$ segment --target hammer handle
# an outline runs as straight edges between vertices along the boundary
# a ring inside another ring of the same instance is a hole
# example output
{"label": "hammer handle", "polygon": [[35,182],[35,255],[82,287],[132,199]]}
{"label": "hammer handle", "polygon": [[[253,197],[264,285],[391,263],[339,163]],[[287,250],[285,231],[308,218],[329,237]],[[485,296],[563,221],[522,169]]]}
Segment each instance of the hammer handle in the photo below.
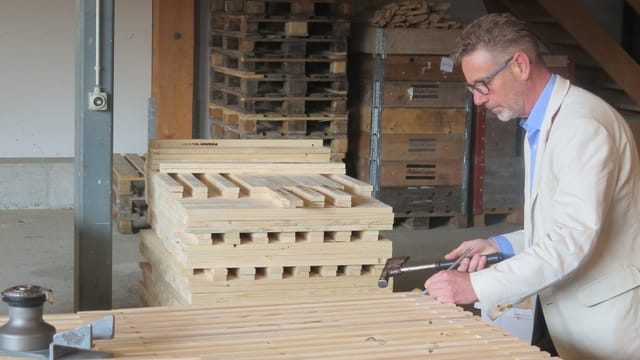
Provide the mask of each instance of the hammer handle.
{"label": "hammer handle", "polygon": [[[457,261],[455,260],[448,260],[442,259],[432,264],[415,266],[409,267],[400,268],[397,272],[391,274],[392,276],[397,275],[401,273],[422,270],[427,270],[431,269],[440,270],[447,269]],[[504,260],[504,256],[501,252],[486,255],[487,259],[487,264],[494,264]]]}

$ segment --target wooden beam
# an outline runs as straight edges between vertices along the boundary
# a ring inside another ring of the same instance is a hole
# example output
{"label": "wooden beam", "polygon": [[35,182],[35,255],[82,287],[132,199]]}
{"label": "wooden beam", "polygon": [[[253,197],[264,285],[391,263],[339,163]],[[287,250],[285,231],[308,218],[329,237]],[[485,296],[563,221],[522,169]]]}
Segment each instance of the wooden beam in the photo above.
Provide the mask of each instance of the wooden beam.
{"label": "wooden beam", "polygon": [[640,14],[640,0],[626,0],[627,4],[634,9],[637,14]]}
{"label": "wooden beam", "polygon": [[192,138],[193,126],[194,44],[194,0],[153,0],[152,81],[152,95],[156,101],[156,119],[155,130],[156,138],[162,139],[173,138]]}
{"label": "wooden beam", "polygon": [[640,65],[624,51],[621,47],[597,21],[587,12],[579,1],[575,0],[558,1],[554,0],[540,0],[539,2],[580,44],[603,68],[611,77],[628,95],[636,104],[640,104],[640,82],[636,79],[640,79]]}

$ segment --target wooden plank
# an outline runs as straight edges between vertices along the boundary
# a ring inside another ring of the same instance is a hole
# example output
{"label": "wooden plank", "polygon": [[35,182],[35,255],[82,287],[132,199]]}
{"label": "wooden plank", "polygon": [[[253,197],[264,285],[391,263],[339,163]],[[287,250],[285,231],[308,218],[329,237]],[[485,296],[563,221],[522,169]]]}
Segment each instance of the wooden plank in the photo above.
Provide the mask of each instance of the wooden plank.
{"label": "wooden plank", "polygon": [[[445,82],[435,81],[431,82],[419,81],[385,81],[383,87],[384,88],[383,101],[385,108],[403,108],[407,107],[412,108],[465,108],[466,104],[467,91],[464,82],[457,82],[449,81]],[[367,104],[371,102],[372,83],[368,80],[364,80],[359,83],[362,94],[361,103]]]}
{"label": "wooden plank", "polygon": [[[466,81],[459,64],[455,64],[452,72],[446,72],[441,69],[441,62],[445,56],[429,55],[388,55],[384,60],[384,80],[407,81]],[[373,68],[373,57],[369,54],[355,54],[353,60],[358,66],[360,74],[363,78],[371,78],[374,73]]]}
{"label": "wooden plank", "polygon": [[224,198],[238,198],[240,189],[237,185],[233,183],[223,176],[219,174],[215,173],[207,173],[203,174],[201,180],[206,184],[214,189],[214,191],[220,194]]}
{"label": "wooden plank", "polygon": [[124,156],[131,164],[140,174],[144,174],[145,172],[145,161],[144,157],[138,154],[134,154],[128,153]]}
{"label": "wooden plank", "polygon": [[156,138],[192,138],[192,131],[194,80],[193,76],[194,62],[194,0],[153,0],[152,57],[152,79],[151,94],[155,99],[156,107],[155,111],[156,117]]}
{"label": "wooden plank", "polygon": [[[441,186],[462,185],[462,181],[463,165],[460,160],[443,160],[421,161],[382,161],[380,182],[381,186]],[[369,173],[369,162],[368,158],[360,158],[356,163],[354,169],[354,176],[363,181],[368,181]]]}
{"label": "wooden plank", "polygon": [[282,147],[286,148],[297,147],[323,147],[322,140],[314,139],[262,139],[258,140],[246,139],[161,139],[159,140],[149,140],[149,147],[155,149],[169,147],[169,148],[176,147],[196,148],[199,147],[213,148],[230,147],[240,147],[245,148],[260,147],[277,148]]}
{"label": "wooden plank", "polygon": [[[466,109],[450,108],[443,108],[439,109],[431,108],[387,108],[385,107],[382,112],[380,124],[382,134],[464,134]],[[371,131],[371,107],[364,105],[353,110],[353,120],[357,129],[370,133]]]}
{"label": "wooden plank", "polygon": [[137,181],[140,182],[144,180],[144,176],[121,154],[113,154],[112,163],[112,172],[114,187],[114,192],[119,195],[124,195],[133,194],[133,190],[132,183]]}
{"label": "wooden plank", "polygon": [[[435,134],[418,133],[414,134],[385,134],[381,138],[381,152],[379,156],[380,160],[411,161],[448,160],[457,160],[462,161],[464,153],[464,136],[461,134]],[[352,154],[357,157],[369,158],[371,134],[366,132],[360,132],[351,143]]]}
{"label": "wooden plank", "polygon": [[175,179],[183,185],[187,195],[195,198],[206,199],[208,196],[208,187],[199,180],[196,176],[191,173],[178,173]]}
{"label": "wooden plank", "polygon": [[230,173],[241,174],[246,173],[261,174],[345,174],[345,164],[336,162],[328,163],[260,163],[221,163],[206,161],[195,161],[197,160],[181,161],[175,160],[173,161],[164,161],[159,164],[157,171],[164,173],[189,172],[198,173]]}
{"label": "wooden plank", "polygon": [[356,194],[367,196],[371,196],[371,192],[373,191],[373,186],[370,184],[346,175],[341,174],[337,175],[330,174],[325,176],[343,185],[347,189],[352,192]]}
{"label": "wooden plank", "polygon": [[197,161],[212,162],[245,163],[249,162],[280,163],[328,163],[331,155],[331,149],[324,147],[322,139],[300,140],[277,140],[265,139],[257,140],[235,139],[211,140],[204,139],[192,140],[151,140],[149,148],[147,163],[151,169],[158,170],[161,162],[172,161],[199,162]]}

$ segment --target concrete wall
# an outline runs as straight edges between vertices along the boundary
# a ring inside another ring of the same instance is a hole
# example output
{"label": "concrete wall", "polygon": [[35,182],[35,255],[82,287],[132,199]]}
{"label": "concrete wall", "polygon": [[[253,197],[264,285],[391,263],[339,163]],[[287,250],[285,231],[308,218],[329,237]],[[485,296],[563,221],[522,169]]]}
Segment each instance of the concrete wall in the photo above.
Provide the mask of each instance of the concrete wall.
{"label": "concrete wall", "polygon": [[[61,208],[73,206],[73,166],[75,125],[74,115],[75,85],[76,0],[0,0],[0,208]],[[152,0],[115,1],[114,66],[114,153],[145,153],[147,146],[147,106],[151,85]]]}
{"label": "concrete wall", "polygon": [[[2,126],[0,133],[0,158],[53,158],[74,156],[74,105],[75,37],[76,27],[75,0],[0,0],[0,58],[2,62],[0,69],[0,119]],[[114,151],[140,153],[146,151],[147,129],[147,100],[150,95],[151,71],[151,0],[115,1],[114,88]]]}
{"label": "concrete wall", "polygon": [[74,164],[72,158],[16,158],[14,159],[0,159],[0,179],[2,179],[0,187],[0,209],[47,208],[72,208],[74,201],[73,197],[74,189]]}

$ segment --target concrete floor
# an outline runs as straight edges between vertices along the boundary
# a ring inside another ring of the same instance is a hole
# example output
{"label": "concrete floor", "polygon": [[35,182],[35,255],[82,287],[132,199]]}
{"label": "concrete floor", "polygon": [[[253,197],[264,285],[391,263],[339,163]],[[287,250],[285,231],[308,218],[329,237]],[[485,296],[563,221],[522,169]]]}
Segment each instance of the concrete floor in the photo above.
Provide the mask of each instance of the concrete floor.
{"label": "concrete floor", "polygon": [[[15,285],[29,284],[47,287],[54,291],[54,303],[45,305],[44,309],[45,313],[67,313],[73,311],[73,272],[74,212],[70,208],[61,210],[0,210],[0,291]],[[411,259],[407,265],[420,265],[436,261],[461,241],[498,234],[514,230],[518,227],[501,221],[484,227],[476,227],[459,229],[443,226],[425,230],[415,230],[399,227],[391,231],[386,231],[382,234],[393,241],[393,256],[403,256],[410,255]],[[120,234],[115,227],[113,233],[113,295],[112,302],[113,308],[126,308],[139,306],[137,283],[141,277],[138,263],[141,259],[138,249],[138,234]],[[394,291],[409,291],[421,287],[429,273],[424,271],[405,274],[395,280]],[[3,301],[0,305],[0,315],[7,314],[7,305]]]}

